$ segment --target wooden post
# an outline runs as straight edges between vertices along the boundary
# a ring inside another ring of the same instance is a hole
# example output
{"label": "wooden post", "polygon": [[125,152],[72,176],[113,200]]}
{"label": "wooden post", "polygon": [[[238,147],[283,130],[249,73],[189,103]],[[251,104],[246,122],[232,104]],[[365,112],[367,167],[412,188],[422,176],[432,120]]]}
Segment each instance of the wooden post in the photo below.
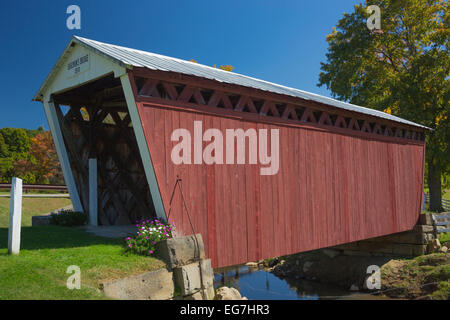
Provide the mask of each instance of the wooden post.
{"label": "wooden post", "polygon": [[426,196],[424,192],[422,192],[422,210],[425,211],[426,209],[425,202],[426,204]]}
{"label": "wooden post", "polygon": [[9,254],[19,254],[20,250],[21,225],[22,205],[22,179],[13,177],[11,185],[10,208],[9,222],[8,245],[8,250]]}
{"label": "wooden post", "polygon": [[98,226],[98,193],[97,170],[97,159],[92,157],[89,161],[89,224],[94,226]]}

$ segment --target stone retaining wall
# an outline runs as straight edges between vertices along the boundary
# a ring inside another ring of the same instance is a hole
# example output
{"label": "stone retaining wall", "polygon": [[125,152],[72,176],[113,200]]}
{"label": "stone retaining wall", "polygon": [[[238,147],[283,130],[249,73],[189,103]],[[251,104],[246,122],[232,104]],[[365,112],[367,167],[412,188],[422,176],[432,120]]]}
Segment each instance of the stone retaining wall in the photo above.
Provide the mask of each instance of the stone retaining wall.
{"label": "stone retaining wall", "polygon": [[369,239],[332,247],[305,252],[285,257],[278,264],[270,268],[275,275],[295,283],[298,279],[307,279],[335,285],[354,290],[366,289],[367,267],[375,265],[381,267],[392,259],[403,258],[409,258],[429,253],[430,245],[435,241],[436,236],[430,215],[421,214],[417,225],[411,231],[375,238]]}
{"label": "stone retaining wall", "polygon": [[129,300],[142,300],[146,299],[157,300],[177,299],[192,300],[209,300],[213,299],[215,294],[213,284],[214,275],[210,259],[205,259],[205,254],[203,241],[200,234],[169,239],[158,243],[158,250],[167,264],[167,268],[114,281],[103,283],[102,286],[106,296],[116,299]]}
{"label": "stone retaining wall", "polygon": [[32,226],[36,226],[49,225],[50,223],[51,215],[53,214],[57,214],[63,211],[73,210],[73,206],[72,205],[68,205],[68,206],[58,209],[44,215],[36,216],[32,216]]}
{"label": "stone retaining wall", "polygon": [[427,253],[427,244],[436,238],[436,236],[432,221],[431,216],[427,214],[421,214],[417,224],[412,230],[401,233],[374,238],[341,245],[333,247],[332,249],[343,251],[343,254],[352,255],[387,255],[407,257],[413,257],[425,254]]}

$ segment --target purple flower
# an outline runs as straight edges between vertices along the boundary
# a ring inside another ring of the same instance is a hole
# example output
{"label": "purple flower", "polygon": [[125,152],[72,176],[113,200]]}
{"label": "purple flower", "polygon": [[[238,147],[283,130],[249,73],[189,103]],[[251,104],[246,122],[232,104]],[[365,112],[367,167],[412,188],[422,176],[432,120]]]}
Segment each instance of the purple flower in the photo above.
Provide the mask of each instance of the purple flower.
{"label": "purple flower", "polygon": [[152,254],[153,254],[153,250],[149,250],[149,253]]}
{"label": "purple flower", "polygon": [[152,244],[155,245],[156,243],[156,241],[153,241]]}

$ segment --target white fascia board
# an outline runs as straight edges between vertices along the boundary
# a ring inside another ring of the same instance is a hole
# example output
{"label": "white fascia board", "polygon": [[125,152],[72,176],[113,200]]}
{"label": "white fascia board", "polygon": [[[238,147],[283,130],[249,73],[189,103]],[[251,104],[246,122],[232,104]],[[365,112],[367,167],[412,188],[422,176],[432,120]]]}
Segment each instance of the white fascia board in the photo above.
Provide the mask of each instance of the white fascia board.
{"label": "white fascia board", "polygon": [[56,111],[54,103],[46,99],[43,102],[46,115],[54,142],[57,153],[61,167],[63,172],[65,183],[68,189],[71,200],[75,211],[82,212],[84,211],[82,206],[73,175],[68,156],[66,148],[64,142],[61,130],[57,117]]}
{"label": "white fascia board", "polygon": [[128,74],[125,74],[120,77],[126,100],[135,135],[140,153],[146,176],[156,213],[157,217],[161,219],[167,219],[161,195],[157,181],[151,157],[138,111]]}
{"label": "white fascia board", "polygon": [[107,58],[96,51],[83,44],[78,43],[77,40],[72,40],[61,56],[58,61],[41,87],[33,100],[43,101],[43,97],[62,92],[75,88],[92,81],[104,77],[112,72],[116,78],[126,73],[126,66],[116,61]]}

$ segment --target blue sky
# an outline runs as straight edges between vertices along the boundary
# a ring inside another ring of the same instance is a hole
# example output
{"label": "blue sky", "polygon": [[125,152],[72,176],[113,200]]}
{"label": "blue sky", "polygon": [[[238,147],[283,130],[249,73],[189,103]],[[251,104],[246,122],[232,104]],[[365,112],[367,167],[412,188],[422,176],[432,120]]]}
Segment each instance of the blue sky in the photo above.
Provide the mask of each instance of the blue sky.
{"label": "blue sky", "polygon": [[[32,129],[41,126],[48,127],[41,103],[31,100],[73,35],[185,59],[194,59],[203,64],[232,65],[236,72],[280,84],[324,95],[331,96],[325,87],[317,87],[321,61],[325,61],[327,46],[325,38],[344,13],[353,12],[353,6],[362,1],[344,0],[317,0],[275,1],[255,0],[217,1],[175,0],[153,1],[148,0],[106,1],[95,0],[85,1],[57,1],[53,0],[29,1],[10,1],[2,0],[0,6],[0,39],[2,43],[0,52],[1,70],[0,85],[1,103],[0,127],[19,127]],[[81,8],[81,30],[68,30],[66,26],[67,6],[75,4]]]}

